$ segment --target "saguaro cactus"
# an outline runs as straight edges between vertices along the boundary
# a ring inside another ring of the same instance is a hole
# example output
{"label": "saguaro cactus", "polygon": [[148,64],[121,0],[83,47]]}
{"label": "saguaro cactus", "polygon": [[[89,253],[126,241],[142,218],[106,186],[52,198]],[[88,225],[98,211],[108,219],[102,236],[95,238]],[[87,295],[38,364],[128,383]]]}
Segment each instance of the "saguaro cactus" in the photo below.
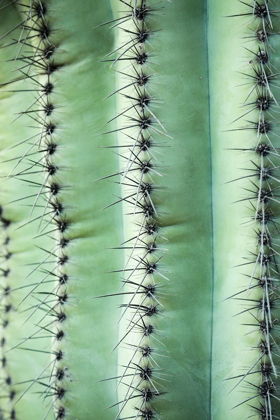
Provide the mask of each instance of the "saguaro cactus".
{"label": "saguaro cactus", "polygon": [[1,343],[1,381],[0,418],[7,419],[129,419],[160,420],[256,418],[270,420],[280,418],[278,379],[279,339],[278,327],[279,271],[278,186],[279,182],[278,81],[280,6],[277,1],[181,0],[167,1],[145,0],[77,1],[71,0],[1,0],[0,5],[0,137]]}
{"label": "saguaro cactus", "polygon": [[[15,393],[9,404],[3,399],[3,410],[9,415],[15,408],[16,418],[52,418],[54,411],[56,418],[90,418],[93,412],[95,417],[110,418],[111,414],[104,409],[114,398],[114,385],[99,383],[93,396],[89,385],[113,373],[103,354],[109,354],[117,338],[114,328],[115,306],[107,310],[100,326],[100,313],[104,308],[102,302],[91,300],[94,296],[109,292],[115,283],[114,276],[108,276],[106,286],[102,280],[105,271],[110,268],[109,258],[103,250],[120,241],[114,225],[120,226],[120,214],[111,215],[109,222],[105,213],[99,211],[106,196],[108,202],[112,194],[111,185],[106,189],[99,183],[92,182],[100,175],[97,162],[101,163],[94,137],[104,124],[103,115],[110,112],[112,104],[101,101],[110,85],[113,90],[114,82],[96,61],[112,46],[112,36],[107,36],[104,42],[96,42],[103,34],[101,30],[93,31],[94,22],[106,21],[109,14],[108,4],[99,5],[94,18],[89,14],[86,20],[84,12],[90,10],[91,2],[84,3],[83,10],[76,3],[63,2],[7,2],[1,4],[2,60],[5,64],[5,73],[1,75],[1,122],[1,163],[3,216],[11,222],[12,245],[19,260],[11,257],[9,267],[13,276],[13,289],[11,293],[16,311],[11,312],[11,322],[14,326],[12,338],[8,337],[10,329],[8,325],[4,353]],[[102,169],[108,172],[116,160],[113,155],[103,157]],[[116,371],[116,355],[112,355],[113,366]],[[3,387],[5,397],[7,390]]]}

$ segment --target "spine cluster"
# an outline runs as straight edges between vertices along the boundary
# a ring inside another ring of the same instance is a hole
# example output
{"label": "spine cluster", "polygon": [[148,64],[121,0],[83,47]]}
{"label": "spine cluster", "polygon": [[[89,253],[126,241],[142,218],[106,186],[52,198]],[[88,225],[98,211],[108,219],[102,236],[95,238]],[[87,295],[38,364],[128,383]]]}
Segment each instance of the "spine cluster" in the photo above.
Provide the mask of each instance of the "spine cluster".
{"label": "spine cluster", "polygon": [[1,404],[0,417],[4,419],[17,420],[16,411],[12,406],[16,394],[9,366],[9,355],[5,353],[7,349],[7,342],[6,333],[12,318],[13,310],[13,303],[11,294],[12,290],[9,279],[11,270],[10,263],[13,256],[10,250],[10,245],[9,229],[11,229],[11,221],[5,218],[3,213],[4,211],[2,206],[0,206],[0,238],[1,242],[0,249],[0,272],[1,286],[1,326],[0,349],[1,357],[0,361],[1,365],[1,391],[2,399]]}
{"label": "spine cluster", "polygon": [[[116,130],[119,139],[120,171],[105,178],[118,178],[123,194],[114,204],[122,204],[124,213],[125,235],[124,241],[119,248],[125,251],[125,267],[119,270],[122,276],[122,286],[119,294],[124,296],[119,320],[121,333],[116,348],[119,347],[119,360],[121,365],[118,377],[119,401],[114,406],[118,407],[117,419],[133,418],[149,420],[160,417],[156,410],[157,400],[164,392],[165,377],[157,360],[162,358],[163,346],[160,340],[160,332],[157,327],[158,318],[163,316],[162,287],[169,279],[163,274],[162,259],[164,255],[164,244],[166,240],[161,226],[157,195],[162,177],[161,150],[169,136],[157,116],[157,111],[160,101],[156,96],[157,77],[154,69],[156,53],[153,49],[153,39],[156,35],[155,18],[161,10],[157,2],[137,1],[120,2],[121,15],[109,24],[116,28],[118,41],[115,50],[105,58],[117,72],[120,82],[115,91],[109,96],[116,95],[119,106],[119,113],[109,121],[116,122]],[[126,356],[122,355],[124,349]]]}
{"label": "spine cluster", "polygon": [[279,162],[279,144],[278,123],[279,107],[277,97],[277,82],[279,75],[274,64],[274,56],[279,52],[274,50],[275,40],[279,36],[274,26],[277,25],[278,13],[271,1],[256,2],[252,1],[248,3],[243,3],[244,11],[239,17],[249,19],[246,53],[249,58],[249,70],[242,74],[247,78],[248,93],[243,105],[244,114],[236,121],[243,124],[236,129],[245,132],[254,133],[252,145],[241,150],[252,156],[250,166],[241,180],[247,179],[248,183],[245,189],[247,195],[241,200],[246,202],[252,211],[252,216],[249,221],[250,235],[255,244],[255,249],[245,263],[240,265],[250,267],[250,271],[245,275],[248,280],[247,287],[232,297],[244,303],[246,308],[239,313],[246,317],[246,326],[248,333],[257,337],[253,348],[251,365],[247,368],[244,374],[234,378],[236,382],[234,388],[245,387],[249,392],[245,399],[237,406],[248,404],[252,412],[252,417],[271,420],[276,418],[279,413],[279,392],[277,384],[277,366],[279,358],[277,315],[279,311],[278,307],[280,274],[279,269]]}
{"label": "spine cluster", "polygon": [[[61,170],[56,163],[56,156],[61,146],[59,107],[53,98],[58,89],[56,85],[56,74],[62,66],[57,64],[56,53],[59,46],[51,42],[54,30],[51,24],[51,14],[47,2],[31,0],[25,3],[14,1],[22,14],[22,21],[19,27],[14,27],[6,36],[8,40],[12,39],[13,32],[20,33],[19,41],[9,41],[5,47],[11,46],[18,42],[18,53],[16,58],[17,76],[0,86],[25,94],[32,92],[33,100],[18,117],[28,119],[24,123],[31,125],[35,132],[12,147],[21,149],[25,145],[25,150],[13,163],[9,177],[25,182],[30,186],[30,195],[14,200],[30,208],[29,219],[20,227],[34,225],[34,235],[42,252],[41,262],[33,262],[29,276],[25,279],[21,279],[28,291],[18,306],[21,310],[24,303],[28,305],[28,322],[40,315],[33,334],[16,346],[30,351],[27,344],[32,343],[32,349],[38,338],[49,341],[49,351],[44,351],[50,358],[42,372],[33,380],[28,382],[24,393],[29,392],[35,384],[43,387],[42,400],[47,407],[46,419],[55,407],[55,419],[64,419],[67,413],[64,403],[69,377],[69,371],[65,362],[65,326],[67,319],[66,309],[68,300],[67,286],[69,277],[67,272],[68,262],[67,248],[70,241],[68,237],[69,223],[65,205],[62,201],[61,194],[66,187],[61,181]],[[21,399],[22,393],[15,403]]]}

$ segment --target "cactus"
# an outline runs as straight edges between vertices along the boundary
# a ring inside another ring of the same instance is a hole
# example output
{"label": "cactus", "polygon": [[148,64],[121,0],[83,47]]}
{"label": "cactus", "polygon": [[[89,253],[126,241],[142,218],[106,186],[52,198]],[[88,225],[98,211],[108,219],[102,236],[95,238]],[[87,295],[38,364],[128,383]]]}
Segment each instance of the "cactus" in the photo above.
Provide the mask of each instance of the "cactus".
{"label": "cactus", "polygon": [[0,189],[1,373],[0,418],[7,419],[145,419],[230,419],[256,418],[270,420],[280,418],[278,375],[279,344],[278,331],[278,186],[279,180],[278,99],[279,23],[280,5],[278,1],[179,0],[175,2],[150,0],[75,1],[71,0],[3,0],[0,4],[0,167],[1,185]]}
{"label": "cactus", "polygon": [[[96,62],[112,45],[113,38],[109,35],[103,43],[95,41],[104,35],[101,30],[92,31],[95,22],[105,21],[110,11],[107,4],[99,7],[94,17],[88,13],[87,20],[76,2],[8,2],[1,3],[2,60],[5,64],[5,74],[1,74],[1,116],[2,120],[1,141],[1,201],[4,211],[3,216],[12,222],[9,228],[12,236],[11,245],[18,255],[18,260],[10,259],[11,276],[14,272],[12,296],[15,310],[11,312],[12,332],[8,327],[4,351],[15,394],[11,401],[3,400],[3,410],[9,419],[11,410],[15,410],[15,418],[90,418],[92,413],[103,418],[110,418],[112,414],[104,409],[114,398],[114,385],[109,383],[96,385],[99,380],[113,372],[117,367],[116,353],[111,356],[113,370],[103,355],[109,353],[117,338],[113,327],[116,304],[108,310],[100,325],[100,313],[104,308],[102,301],[93,301],[94,296],[111,291],[117,280],[112,276],[108,276],[106,286],[102,280],[105,270],[114,262],[114,256],[110,260],[103,250],[119,242],[119,231],[113,225],[121,226],[121,215],[115,214],[108,221],[105,213],[99,211],[105,197],[108,202],[115,189],[109,185],[106,191],[101,184],[92,182],[99,176],[97,161],[101,163],[94,136],[104,124],[103,115],[112,111],[112,103],[95,100],[106,95],[106,88],[115,86],[108,73]],[[108,172],[117,160],[113,155],[102,158],[102,168]],[[84,10],[90,10],[91,2],[87,2]],[[89,383],[95,384],[94,396]],[[9,391],[3,385],[3,395]]]}

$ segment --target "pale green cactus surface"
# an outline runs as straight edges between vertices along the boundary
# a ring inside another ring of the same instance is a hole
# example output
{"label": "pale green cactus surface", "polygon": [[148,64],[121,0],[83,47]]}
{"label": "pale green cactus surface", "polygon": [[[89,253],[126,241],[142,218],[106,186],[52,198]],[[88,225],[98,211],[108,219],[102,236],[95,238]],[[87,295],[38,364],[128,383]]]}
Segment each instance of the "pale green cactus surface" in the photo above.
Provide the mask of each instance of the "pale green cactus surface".
{"label": "pale green cactus surface", "polygon": [[280,419],[280,332],[279,328],[280,268],[280,105],[280,0],[0,0],[0,373],[0,420],[211,420]]}

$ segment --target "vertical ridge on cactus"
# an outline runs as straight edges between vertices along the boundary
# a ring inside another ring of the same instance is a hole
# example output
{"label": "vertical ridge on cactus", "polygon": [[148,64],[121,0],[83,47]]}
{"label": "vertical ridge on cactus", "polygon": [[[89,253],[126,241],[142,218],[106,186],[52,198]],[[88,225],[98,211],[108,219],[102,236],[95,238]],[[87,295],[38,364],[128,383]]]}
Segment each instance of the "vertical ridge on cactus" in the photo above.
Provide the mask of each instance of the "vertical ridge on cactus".
{"label": "vertical ridge on cactus", "polygon": [[[13,70],[6,74],[1,86],[2,91],[9,92],[11,99],[20,101],[20,117],[14,123],[18,127],[27,127],[28,136],[16,141],[10,136],[2,159],[7,161],[5,174],[18,185],[18,191],[14,191],[11,205],[26,207],[25,219],[21,222],[19,231],[21,235],[32,232],[30,240],[33,250],[25,264],[28,268],[26,277],[17,272],[18,289],[23,283],[27,286],[16,305],[17,315],[22,312],[23,332],[15,331],[16,343],[8,353],[15,356],[20,351],[26,355],[31,350],[34,354],[41,353],[40,363],[34,365],[33,370],[26,370],[24,366],[15,373],[16,382],[18,386],[16,399],[13,403],[19,418],[30,419],[33,405],[37,408],[33,415],[37,418],[90,418],[92,411],[97,416],[110,419],[111,414],[105,409],[115,388],[112,383],[97,384],[104,374],[116,370],[116,356],[111,355],[112,366],[107,363],[114,334],[113,325],[115,306],[100,318],[104,310],[103,302],[91,299],[96,295],[108,292],[115,284],[114,276],[107,274],[107,284],[99,281],[114,260],[104,254],[104,247],[110,247],[119,234],[118,228],[109,236],[115,224],[121,227],[120,218],[117,214],[107,218],[104,212],[100,212],[100,199],[113,194],[114,185],[109,184],[105,191],[101,184],[93,182],[98,176],[98,164],[107,169],[117,160],[114,156],[108,157],[100,152],[94,140],[101,131],[103,113],[109,113],[113,106],[108,102],[99,102],[105,94],[105,87],[113,86],[113,82],[97,63],[98,59],[112,43],[112,36],[107,37],[106,42],[100,43],[101,30],[92,31],[94,20],[91,14],[84,20],[84,11],[91,11],[91,2],[84,2],[82,10],[76,2],[25,2],[2,4],[1,14],[5,10],[10,18],[10,26],[3,37],[5,56]],[[95,11],[96,22],[107,19],[111,12],[107,3],[99,5]],[[14,160],[4,156],[13,149]],[[95,384],[95,394],[87,384],[91,382]],[[21,186],[22,182],[26,186],[23,197]],[[18,16],[18,24],[14,24],[13,16]],[[30,405],[27,410],[22,404],[27,401]],[[110,138],[102,143],[105,147]],[[7,117],[12,121],[12,113]]]}
{"label": "vertical ridge on cactus", "polygon": [[[26,91],[20,98],[12,92],[11,86],[5,84],[10,77],[15,65],[8,54],[16,54],[17,49],[12,36],[20,36],[20,29],[16,30],[10,35],[9,30],[17,26],[20,22],[20,17],[14,5],[1,9],[0,18],[0,24],[1,30],[8,35],[1,39],[0,57],[1,62],[0,83],[5,85],[1,89],[0,114],[1,127],[0,140],[1,182],[0,196],[3,220],[10,221],[3,232],[7,240],[9,238],[8,248],[10,257],[7,261],[9,271],[7,277],[1,277],[1,304],[13,305],[7,316],[8,324],[5,329],[3,346],[1,347],[2,369],[1,377],[5,377],[6,371],[10,379],[9,384],[3,384],[1,388],[1,400],[2,418],[7,419],[16,419],[24,413],[25,418],[30,418],[31,412],[36,418],[42,414],[38,405],[32,406],[33,397],[29,394],[19,400],[21,394],[27,386],[27,382],[35,379],[39,372],[43,358],[40,352],[45,345],[45,340],[38,341],[32,352],[21,350],[24,345],[18,346],[19,341],[23,341],[25,337],[31,336],[33,332],[33,326],[29,324],[24,326],[24,333],[22,326],[29,315],[31,305],[34,305],[35,299],[30,302],[29,308],[18,308],[18,304],[30,289],[35,277],[28,277],[31,264],[37,261],[40,253],[30,244],[34,232],[30,224],[26,228],[23,236],[21,226],[26,223],[30,209],[25,206],[19,204],[18,199],[31,193],[27,186],[27,182],[11,177],[7,180],[7,175],[14,166],[16,157],[24,151],[23,147],[19,145],[16,152],[11,146],[31,136],[29,128],[15,122],[11,124],[12,120],[20,113],[26,102],[31,99],[30,93]],[[32,318],[34,323],[38,321],[41,314]],[[38,387],[35,382],[34,392],[38,392]]]}
{"label": "vertical ridge on cactus", "polygon": [[[210,55],[211,59],[210,88],[212,103],[212,135],[217,141],[213,144],[214,178],[214,227],[216,272],[215,279],[215,294],[214,351],[213,370],[216,384],[213,395],[214,418],[222,418],[226,416],[235,419],[252,417],[256,418],[275,419],[279,414],[279,395],[277,370],[279,366],[278,351],[279,333],[276,320],[279,315],[278,298],[279,294],[278,251],[278,200],[277,196],[278,180],[278,149],[279,143],[277,130],[278,108],[278,81],[279,29],[278,2],[246,2],[239,4],[226,1],[222,6],[217,0],[210,11]],[[224,311],[228,312],[228,329],[224,329]],[[225,86],[224,97],[219,96],[217,89],[221,85]],[[230,358],[224,353],[229,345],[231,349]],[[225,174],[227,183],[223,185],[221,181]],[[230,44],[230,55],[224,54]],[[216,31],[211,30],[215,24]]]}
{"label": "vertical ridge on cactus", "polygon": [[[105,59],[117,73],[117,85],[113,96],[117,96],[118,109],[115,116],[119,142],[120,170],[113,172],[122,186],[122,195],[115,204],[122,204],[124,217],[124,240],[122,246],[125,258],[124,268],[119,267],[124,297],[121,307],[119,340],[116,344],[119,354],[118,419],[131,418],[190,418],[195,415],[200,419],[209,416],[210,396],[209,377],[210,373],[211,309],[211,274],[212,270],[211,239],[210,147],[209,138],[207,71],[204,2],[170,5],[154,2],[112,2],[115,12],[114,21],[108,24],[115,28],[116,38],[114,53],[109,52]],[[196,312],[198,299],[210,316],[202,321]],[[204,251],[204,266],[197,270],[200,257],[199,247]],[[206,117],[202,124],[197,125],[199,112],[204,112]],[[193,161],[195,156],[200,156],[200,164],[197,171]],[[195,333],[198,329],[202,331],[203,341],[198,339]],[[186,38],[193,45],[192,49],[184,47]],[[193,196],[194,183],[200,195]],[[203,363],[199,366],[194,362],[199,357]],[[190,319],[193,324],[189,325],[184,321]],[[196,50],[203,51],[199,57]],[[177,31],[173,27],[176,19]]]}

